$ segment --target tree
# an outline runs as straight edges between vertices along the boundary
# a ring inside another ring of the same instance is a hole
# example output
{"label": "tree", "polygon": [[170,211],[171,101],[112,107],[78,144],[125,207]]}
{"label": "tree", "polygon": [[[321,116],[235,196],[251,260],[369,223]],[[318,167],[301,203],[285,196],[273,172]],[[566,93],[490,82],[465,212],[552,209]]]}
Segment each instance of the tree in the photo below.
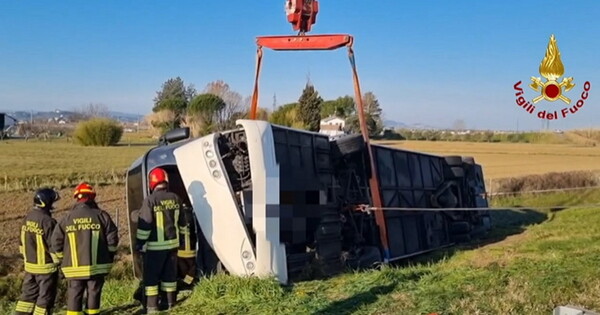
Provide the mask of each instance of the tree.
{"label": "tree", "polygon": [[225,109],[226,104],[222,98],[214,94],[205,93],[198,95],[190,102],[185,121],[187,126],[188,124],[194,133],[194,136],[200,136],[205,135],[218,129],[219,119],[221,116],[221,112]]}
{"label": "tree", "polygon": [[[168,129],[161,131],[165,132],[171,129],[179,127],[184,116],[189,102],[195,97],[197,93],[193,85],[185,86],[184,81],[179,77],[172,78],[163,83],[161,90],[156,92],[157,94],[154,100],[153,112],[157,113],[161,111],[166,110],[173,112],[175,116],[171,122],[159,122],[162,126]],[[157,122],[152,122],[153,126],[157,124]]]}
{"label": "tree", "polygon": [[270,115],[268,121],[274,124],[300,129],[304,129],[304,124],[298,113],[299,106],[298,103],[292,103],[281,106]]}
{"label": "tree", "polygon": [[312,131],[319,131],[320,127],[320,117],[321,119],[320,108],[323,100],[315,89],[314,86],[309,83],[307,83],[299,100],[298,104],[298,113],[301,118],[303,123],[307,130]]}
{"label": "tree", "polygon": [[[345,126],[346,131],[353,133],[361,133],[359,120],[358,115],[352,115],[346,119],[346,128]],[[371,115],[365,114],[366,123],[369,136],[374,136],[379,134],[377,122],[375,120]]]}
{"label": "tree", "polygon": [[350,96],[345,96],[343,97],[339,97],[335,100],[329,100],[322,103],[321,110],[321,118],[325,118],[331,116],[336,116],[341,118],[345,118],[355,113],[355,104],[354,99]]}
{"label": "tree", "polygon": [[363,105],[366,112],[369,115],[375,120],[379,128],[383,128],[382,114],[382,110],[378,101],[376,97],[373,92],[367,92],[363,97]]}
{"label": "tree", "polygon": [[226,105],[220,113],[217,119],[218,129],[221,130],[230,129],[235,127],[235,117],[240,117],[241,113],[247,111],[247,108],[245,108],[242,95],[236,92],[231,90],[228,84],[221,80],[219,80],[208,83],[203,92],[216,95],[222,99]]}
{"label": "tree", "polygon": [[[364,94],[362,99],[363,103],[363,108],[368,131],[370,136],[374,136],[379,134],[383,131],[382,110],[376,97],[372,92],[368,92]],[[354,112],[347,120],[346,125],[347,130],[358,133],[360,132],[360,127],[358,115]]]}
{"label": "tree", "polygon": [[85,119],[96,118],[108,118],[110,115],[110,111],[107,105],[98,103],[91,103],[82,106],[75,110],[76,117],[81,119],[81,120]]}
{"label": "tree", "polygon": [[166,109],[154,112],[145,117],[145,121],[150,125],[155,135],[159,136],[170,130],[177,128],[176,123],[176,115],[173,111]]}

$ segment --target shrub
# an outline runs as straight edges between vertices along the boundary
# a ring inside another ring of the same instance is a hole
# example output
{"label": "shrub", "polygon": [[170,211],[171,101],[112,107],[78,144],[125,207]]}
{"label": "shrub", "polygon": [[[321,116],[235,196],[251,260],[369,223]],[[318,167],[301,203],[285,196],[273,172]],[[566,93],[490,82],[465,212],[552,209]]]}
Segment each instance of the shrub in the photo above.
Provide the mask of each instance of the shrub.
{"label": "shrub", "polygon": [[539,175],[531,175],[520,177],[502,179],[497,181],[494,190],[506,193],[514,193],[541,190],[558,189],[589,187],[593,187],[600,184],[596,173],[589,171],[573,171],[571,172],[555,172]]}
{"label": "shrub", "polygon": [[109,146],[116,145],[120,140],[123,133],[123,128],[116,121],[104,118],[97,118],[82,122],[77,125],[74,135],[75,140],[80,144],[84,146]]}

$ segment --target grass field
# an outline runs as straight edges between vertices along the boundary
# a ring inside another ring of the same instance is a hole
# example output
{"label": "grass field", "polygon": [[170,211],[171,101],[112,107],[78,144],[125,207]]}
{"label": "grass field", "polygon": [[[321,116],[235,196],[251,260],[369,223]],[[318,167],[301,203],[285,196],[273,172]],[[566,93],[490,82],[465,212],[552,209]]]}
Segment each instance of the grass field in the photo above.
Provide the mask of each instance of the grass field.
{"label": "grass field", "polygon": [[[527,210],[498,210],[493,212],[494,230],[486,239],[434,253],[401,265],[387,266],[381,269],[358,272],[350,271],[329,279],[299,282],[283,287],[272,281],[219,275],[205,279],[191,292],[183,292],[181,304],[169,314],[265,314],[282,313],[305,314],[427,314],[431,312],[442,314],[548,314],[558,305],[572,304],[594,310],[600,310],[600,234],[600,208],[583,208],[571,207],[561,210],[536,210],[535,206],[585,204],[600,204],[600,194],[598,189],[568,194],[553,194],[544,196],[495,199],[494,206],[532,206]],[[140,308],[132,302],[131,296],[138,283],[132,278],[125,258],[115,269],[103,292],[103,309],[107,310],[106,314],[133,314]],[[12,275],[0,279],[0,312],[8,312],[13,306],[20,283],[19,277]]]}
{"label": "grass field", "polygon": [[[59,187],[66,187],[77,183],[82,180],[88,180],[95,184],[110,184],[123,183],[125,169],[152,146],[150,137],[129,136],[123,140],[121,145],[116,147],[82,147],[62,140],[48,141],[31,141],[13,140],[0,142],[0,191],[8,191],[32,189],[41,185],[53,185]],[[482,164],[486,180],[551,172],[583,170],[600,170],[600,147],[578,147],[573,145],[553,144],[525,144],[409,141],[383,141],[379,143],[413,151],[418,151],[441,155],[467,155],[474,156],[477,162]]]}
{"label": "grass field", "polygon": [[[172,314],[199,313],[247,313],[252,314],[275,313],[325,314],[422,313],[439,311],[443,314],[548,313],[558,304],[575,304],[600,310],[600,271],[597,267],[600,258],[600,208],[576,208],[582,204],[600,204],[600,190],[587,190],[578,192],[493,199],[496,206],[527,206],[533,210],[494,212],[496,226],[492,235],[484,241],[430,255],[407,266],[387,267],[380,271],[349,272],[331,279],[301,282],[289,287],[281,287],[272,281],[231,277],[222,275],[204,280]],[[112,309],[109,314],[126,314],[138,310],[131,302],[131,294],[137,285],[128,268],[127,235],[123,178],[124,170],[150,147],[147,139],[137,146],[138,138],[111,148],[86,148],[62,141],[0,141],[0,201],[0,227],[4,232],[0,234],[0,313],[9,313],[20,289],[22,261],[16,251],[20,222],[31,203],[31,189],[42,184],[67,187],[84,179],[96,184],[103,183],[111,185],[97,187],[100,205],[114,217],[118,214],[123,258],[114,270],[103,294],[103,306]],[[486,178],[501,178],[555,171],[600,170],[600,148],[560,145],[408,141],[384,143],[401,148],[443,155],[470,155],[483,165]],[[57,219],[69,208],[71,187],[60,191],[65,198],[58,203]],[[555,205],[575,206],[559,212],[534,208]]]}
{"label": "grass field", "polygon": [[426,152],[441,155],[462,155],[473,156],[476,162],[482,165],[486,179],[494,179],[552,172],[574,171],[581,170],[600,170],[600,147],[582,147],[564,144],[483,143],[467,142],[442,142],[420,141],[382,141],[381,144],[387,145],[413,151]]}
{"label": "grass field", "polygon": [[4,191],[28,189],[42,185],[52,185],[62,187],[78,183],[82,180],[88,180],[95,184],[104,183],[110,184],[123,182],[124,172],[131,163],[146,152],[151,146],[147,144],[140,144],[130,145],[124,144],[114,147],[83,147],[63,141],[54,141],[50,142],[36,141],[10,140],[12,141],[0,141],[0,190]]}

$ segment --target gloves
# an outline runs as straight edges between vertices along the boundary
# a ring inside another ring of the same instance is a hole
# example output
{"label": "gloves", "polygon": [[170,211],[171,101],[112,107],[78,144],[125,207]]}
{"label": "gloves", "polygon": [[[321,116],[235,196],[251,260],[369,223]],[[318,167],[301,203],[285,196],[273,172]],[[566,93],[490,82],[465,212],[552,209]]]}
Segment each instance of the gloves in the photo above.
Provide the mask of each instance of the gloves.
{"label": "gloves", "polygon": [[135,251],[138,252],[142,253],[145,252],[145,244],[137,243],[136,243],[135,247]]}

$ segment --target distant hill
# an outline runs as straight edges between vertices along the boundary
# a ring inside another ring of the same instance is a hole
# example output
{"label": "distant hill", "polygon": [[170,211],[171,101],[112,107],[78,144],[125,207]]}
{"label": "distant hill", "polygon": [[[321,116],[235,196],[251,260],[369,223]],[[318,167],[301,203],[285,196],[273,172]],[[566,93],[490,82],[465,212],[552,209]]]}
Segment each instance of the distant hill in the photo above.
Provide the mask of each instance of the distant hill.
{"label": "distant hill", "polygon": [[[51,119],[58,120],[60,119],[71,120],[72,117],[78,115],[76,112],[57,109],[53,111],[4,111],[0,110],[0,112],[4,112],[20,121],[39,120],[47,120]],[[109,117],[122,122],[136,122],[142,119],[143,115],[128,113],[113,111],[109,112]]]}
{"label": "distant hill", "polygon": [[144,116],[143,115],[127,113],[112,111],[108,113],[112,116],[111,117],[120,121],[129,122],[137,122],[138,120],[142,120]]}
{"label": "distant hill", "polygon": [[425,124],[420,123],[406,124],[407,123],[400,122],[393,120],[384,120],[383,122],[385,127],[397,129],[440,129],[440,127],[437,127]]}

